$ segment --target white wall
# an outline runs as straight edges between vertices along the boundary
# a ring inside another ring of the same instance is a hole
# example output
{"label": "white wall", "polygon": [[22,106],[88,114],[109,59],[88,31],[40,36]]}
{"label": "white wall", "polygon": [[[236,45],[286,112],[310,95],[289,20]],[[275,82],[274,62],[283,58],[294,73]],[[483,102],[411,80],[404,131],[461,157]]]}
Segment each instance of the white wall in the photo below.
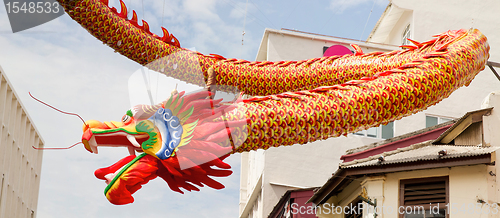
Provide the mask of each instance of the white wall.
{"label": "white wall", "polygon": [[[382,42],[384,43],[392,45],[401,45],[402,43],[402,39],[403,33],[408,24],[412,24],[413,22],[413,12],[410,10],[404,10],[404,11],[399,20],[394,27],[389,35],[389,36],[386,41]],[[412,40],[413,38],[414,29],[413,31],[413,25],[410,25],[410,30],[411,34],[410,35]],[[396,7],[398,6],[393,6]]]}
{"label": "white wall", "polygon": [[[384,186],[384,198],[383,202],[384,207],[399,208],[399,188],[400,180],[407,179],[412,179],[430,177],[449,176],[449,194],[450,204],[457,205],[475,205],[479,199],[492,203],[491,200],[496,198],[494,193],[488,193],[488,166],[484,165],[476,165],[472,166],[465,166],[446,168],[441,168],[426,170],[420,170],[404,172],[386,174],[386,178]],[[453,218],[468,217],[472,216],[469,214],[461,212],[452,215]],[[399,217],[396,212],[392,214],[384,214],[380,217],[387,218],[395,218]]]}
{"label": "white wall", "polygon": [[0,68],[0,172],[0,217],[36,217],[42,159],[43,155],[42,151],[34,150],[32,146],[39,147],[43,147],[44,143],[26,111],[23,105],[18,101],[18,97]]}
{"label": "white wall", "polygon": [[500,147],[500,134],[497,133],[500,128],[500,91],[496,91],[491,93],[485,98],[482,106],[483,108],[496,107],[496,109],[492,110],[489,115],[483,117],[483,135],[484,133],[483,139],[487,144],[493,146]]}
{"label": "white wall", "polygon": [[[358,182],[352,182],[339,193],[326,201],[326,208],[332,205],[344,207],[353,201],[355,197],[361,194],[361,186],[365,187],[369,196],[372,200],[376,199],[378,207],[382,209],[379,213],[377,217],[382,218],[400,218],[398,210],[400,203],[400,180],[434,177],[448,176],[449,182],[449,202],[453,207],[453,212],[450,217],[455,218],[478,217],[496,217],[493,213],[492,207],[489,216],[485,214],[473,216],[475,212],[470,213],[467,211],[469,205],[476,206],[479,199],[490,204],[497,202],[496,193],[495,194],[496,185],[491,181],[496,178],[488,174],[492,167],[482,164],[479,165],[464,166],[445,168],[440,168],[420,170],[401,172],[389,173],[379,176],[369,176],[365,178],[361,178],[357,181],[362,180],[361,184]],[[373,207],[369,208],[365,208],[363,217],[373,217]],[[333,218],[342,217],[342,215],[332,213],[321,215],[322,218]],[[486,211],[487,204],[482,204],[482,208]],[[318,206],[323,208],[323,205]]]}
{"label": "white wall", "polygon": [[[351,43],[359,45],[362,49],[364,53],[368,53],[376,51],[390,51],[400,49],[396,46],[391,46],[377,45],[375,44],[368,46],[361,42],[348,40],[339,39],[338,42],[323,40],[328,37],[310,35],[308,37],[293,35],[286,32],[279,33],[275,32],[269,32],[268,39],[265,43],[267,43],[267,61],[296,60],[303,60],[312,58],[323,57],[323,47],[325,46],[329,47],[333,45],[343,45],[353,51],[350,45]],[[299,35],[305,35],[304,33]]]}

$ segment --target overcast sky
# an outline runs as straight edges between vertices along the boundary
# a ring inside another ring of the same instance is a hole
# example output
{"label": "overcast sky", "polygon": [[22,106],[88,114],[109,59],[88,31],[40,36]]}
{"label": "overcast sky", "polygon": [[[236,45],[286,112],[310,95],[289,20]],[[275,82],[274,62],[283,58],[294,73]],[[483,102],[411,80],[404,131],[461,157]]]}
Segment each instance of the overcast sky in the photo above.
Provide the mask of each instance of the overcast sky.
{"label": "overcast sky", "polygon": [[[13,35],[4,7],[0,7],[0,64],[45,142],[46,147],[67,147],[81,140],[82,123],[78,118],[58,113],[34,101],[28,96],[28,92],[45,101],[63,110],[78,113],[84,118],[104,121],[119,120],[130,107],[128,80],[134,72],[140,69],[139,65],[120,55],[93,37],[66,15],[39,26]],[[178,38],[183,47],[194,49],[206,54],[215,53],[225,57],[254,60],[265,28],[285,28],[355,39],[366,39],[387,5],[387,0],[337,0],[309,1],[303,0],[275,1],[249,0],[247,9],[245,0],[124,0],[129,9],[133,9],[150,24],[151,31],[159,34],[161,24]],[[44,152],[37,218],[73,217],[238,217],[240,155],[234,155],[227,160],[232,164],[234,173],[228,178],[217,179],[227,187],[220,191],[202,187],[200,192],[181,194],[171,191],[163,180],[157,178],[146,185],[134,195],[136,202],[125,206],[116,206],[109,203],[103,193],[106,184],[93,176],[96,168],[107,167],[129,154],[125,148],[99,149],[99,155],[90,154],[81,145],[69,150]],[[246,32],[242,46],[242,30]],[[178,90],[197,88],[184,86]],[[113,6],[118,6],[117,1],[110,1]]]}

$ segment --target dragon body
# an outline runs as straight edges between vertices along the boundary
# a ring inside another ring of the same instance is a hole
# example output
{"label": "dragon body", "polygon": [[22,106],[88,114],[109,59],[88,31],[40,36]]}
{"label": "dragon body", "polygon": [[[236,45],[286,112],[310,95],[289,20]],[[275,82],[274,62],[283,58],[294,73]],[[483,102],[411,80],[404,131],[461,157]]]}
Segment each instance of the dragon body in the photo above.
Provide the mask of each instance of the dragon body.
{"label": "dragon body", "polygon": [[[96,176],[109,182],[105,194],[112,203],[123,204],[133,202],[131,194],[157,175],[163,178],[174,191],[182,192],[179,187],[191,191],[204,184],[216,189],[224,187],[208,176],[229,176],[228,165],[223,162],[224,158],[233,153],[309,142],[343,135],[387,123],[423,110],[447,97],[455,90],[470,83],[477,73],[483,70],[489,55],[489,46],[484,35],[475,29],[450,31],[437,35],[431,40],[424,42],[416,42],[402,51],[364,53],[355,45],[356,54],[318,58],[300,61],[258,62],[224,58],[218,55],[207,55],[181,48],[178,40],[163,28],[164,36],[160,37],[150,32],[148,25],[144,20],[140,26],[134,11],[130,20],[125,5],[121,1],[121,12],[108,6],[107,1],[91,0],[72,1],[58,0],[69,15],[93,35],[114,49],[132,60],[171,77],[202,86],[209,84],[232,86],[255,97],[226,103],[211,98],[213,92],[203,91],[189,94],[181,93],[173,95],[162,104],[151,106],[139,105],[130,110],[121,122],[110,122],[86,121],[82,140],[89,151],[97,153],[97,146],[127,146],[131,151],[131,156],[124,158],[116,164],[96,171]],[[135,151],[145,152],[135,157]]]}

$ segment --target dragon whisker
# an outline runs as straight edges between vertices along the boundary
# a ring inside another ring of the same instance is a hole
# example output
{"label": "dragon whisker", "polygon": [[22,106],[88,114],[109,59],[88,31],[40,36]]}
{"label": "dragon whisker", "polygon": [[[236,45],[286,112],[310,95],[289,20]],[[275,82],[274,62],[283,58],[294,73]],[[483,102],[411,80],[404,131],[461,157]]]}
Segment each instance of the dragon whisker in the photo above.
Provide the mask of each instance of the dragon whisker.
{"label": "dragon whisker", "polygon": [[31,97],[35,100],[55,110],[61,113],[69,115],[77,116],[84,124],[85,125],[88,127],[88,124],[86,124],[83,118],[79,115],[75,113],[66,112],[56,108],[56,107],[49,105],[49,104],[42,101],[38,99],[31,94],[31,92],[29,92],[30,97]]}
{"label": "dragon whisker", "polygon": [[77,142],[79,143],[76,143],[68,147],[64,148],[49,148],[41,147],[43,148],[38,148],[34,146],[32,146],[34,149],[39,150],[62,150],[69,149],[79,144],[82,144],[82,142]]}
{"label": "dragon whisker", "polygon": [[[35,100],[55,110],[64,114],[73,115],[78,117],[87,127],[87,128],[89,127],[88,124],[86,124],[83,118],[79,115],[75,113],[66,112],[56,108],[38,99],[31,94],[31,92],[28,92],[30,96],[31,97]],[[34,146],[32,146],[34,149],[39,150],[60,150],[69,149],[77,145],[82,143],[83,142],[79,142],[65,148],[48,148],[42,147],[44,148],[38,148]]]}

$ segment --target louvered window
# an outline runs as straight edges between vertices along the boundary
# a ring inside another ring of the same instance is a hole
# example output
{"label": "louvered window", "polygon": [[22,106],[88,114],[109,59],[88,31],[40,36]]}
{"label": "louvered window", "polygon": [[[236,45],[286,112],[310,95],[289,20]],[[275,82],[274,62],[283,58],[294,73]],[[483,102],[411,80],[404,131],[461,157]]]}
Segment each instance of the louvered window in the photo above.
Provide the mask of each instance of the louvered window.
{"label": "louvered window", "polygon": [[[448,177],[433,177],[429,178],[424,178],[405,180],[400,180],[400,206],[404,207],[400,209],[403,213],[400,217],[422,218],[431,217],[446,217],[446,204],[449,202],[448,197]],[[435,209],[433,212],[430,211],[431,207]]]}
{"label": "louvered window", "polygon": [[363,210],[360,209],[360,207],[363,207],[363,202],[361,199],[357,198],[354,201],[349,204],[347,208],[353,208],[353,210],[349,210],[349,209],[344,211],[344,218],[362,218],[363,216]]}

